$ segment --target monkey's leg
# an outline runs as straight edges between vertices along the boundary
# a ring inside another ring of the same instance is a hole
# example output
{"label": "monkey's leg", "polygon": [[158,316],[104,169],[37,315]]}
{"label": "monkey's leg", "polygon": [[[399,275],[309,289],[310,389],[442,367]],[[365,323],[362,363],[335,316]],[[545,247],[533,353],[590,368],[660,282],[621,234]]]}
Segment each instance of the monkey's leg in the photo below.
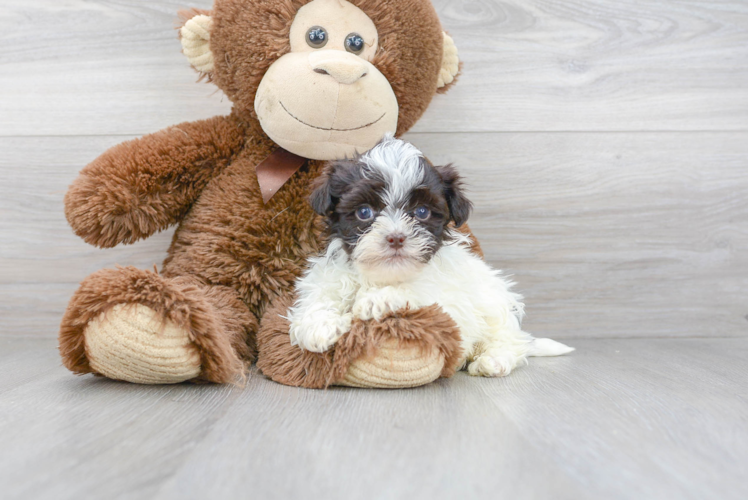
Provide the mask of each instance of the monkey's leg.
{"label": "monkey's leg", "polygon": [[442,376],[449,377],[454,373],[461,358],[459,330],[453,320],[436,305],[413,310],[403,309],[377,320],[363,321],[355,319],[351,330],[327,351],[320,353],[305,351],[291,344],[289,334],[288,309],[295,299],[290,294],[277,298],[264,315],[257,337],[258,351],[258,369],[275,381],[288,385],[315,388],[322,388],[333,385],[380,388],[396,388],[420,386],[429,383]]}
{"label": "monkey's leg", "polygon": [[59,340],[64,366],[78,374],[95,373],[114,379],[146,384],[180,383],[187,380],[229,383],[240,380],[254,356],[254,347],[247,343],[251,333],[257,330],[257,321],[234,291],[227,287],[207,285],[190,276],[167,278],[154,272],[125,267],[98,271],[85,279],[72,298],[62,321]]}

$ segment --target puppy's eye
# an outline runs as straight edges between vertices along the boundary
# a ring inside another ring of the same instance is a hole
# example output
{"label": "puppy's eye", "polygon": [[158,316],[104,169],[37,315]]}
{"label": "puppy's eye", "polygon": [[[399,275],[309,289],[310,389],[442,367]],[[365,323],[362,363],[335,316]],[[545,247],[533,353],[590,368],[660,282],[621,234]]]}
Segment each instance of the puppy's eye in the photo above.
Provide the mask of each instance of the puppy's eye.
{"label": "puppy's eye", "polygon": [[363,51],[365,43],[363,38],[359,35],[355,33],[351,33],[346,37],[345,42],[345,46],[346,50],[357,55]]}
{"label": "puppy's eye", "polygon": [[414,212],[415,217],[418,219],[423,221],[428,219],[431,215],[431,211],[426,207],[422,206],[421,207],[417,207]]}
{"label": "puppy's eye", "polygon": [[374,217],[374,213],[372,208],[368,206],[360,206],[356,211],[356,216],[359,220],[364,221],[369,221]]}
{"label": "puppy's eye", "polygon": [[320,26],[314,26],[307,31],[306,36],[306,41],[309,46],[313,48],[320,48],[326,45],[328,40],[328,36],[326,30]]}

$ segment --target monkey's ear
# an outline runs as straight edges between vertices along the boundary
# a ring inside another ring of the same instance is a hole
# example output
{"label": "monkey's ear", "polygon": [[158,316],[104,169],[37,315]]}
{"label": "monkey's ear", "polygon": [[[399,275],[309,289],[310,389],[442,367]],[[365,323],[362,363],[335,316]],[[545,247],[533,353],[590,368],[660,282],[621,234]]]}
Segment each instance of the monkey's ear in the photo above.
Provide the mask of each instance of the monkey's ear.
{"label": "monkey's ear", "polygon": [[465,195],[462,180],[456,169],[451,165],[435,167],[441,177],[444,188],[444,192],[450,214],[450,218],[455,222],[455,226],[459,227],[467,221],[472,210],[472,204]]}
{"label": "monkey's ear", "polygon": [[437,91],[441,93],[446,92],[454,82],[460,71],[460,62],[456,45],[451,37],[445,32],[443,32],[443,52],[442,63],[437,83]]}
{"label": "monkey's ear", "polygon": [[210,75],[214,67],[214,57],[210,49],[210,36],[213,25],[213,21],[208,11],[200,11],[195,9],[188,11],[180,12],[180,17],[186,21],[180,30],[180,38],[184,53],[187,57],[191,65],[200,73]]}

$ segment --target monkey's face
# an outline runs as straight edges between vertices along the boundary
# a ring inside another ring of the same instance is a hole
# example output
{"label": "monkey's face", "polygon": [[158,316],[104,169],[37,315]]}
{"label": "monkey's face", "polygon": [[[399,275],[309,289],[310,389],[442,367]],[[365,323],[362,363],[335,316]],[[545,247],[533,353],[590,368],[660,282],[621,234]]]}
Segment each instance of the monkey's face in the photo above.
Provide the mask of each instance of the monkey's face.
{"label": "monkey's face", "polygon": [[372,20],[359,8],[344,0],[314,0],[299,9],[290,27],[290,50],[271,65],[260,82],[255,98],[254,107],[263,130],[280,146],[298,155],[313,159],[328,160],[350,157],[370,149],[387,133],[395,133],[398,120],[398,102],[389,81],[372,63],[378,47],[378,32]]}

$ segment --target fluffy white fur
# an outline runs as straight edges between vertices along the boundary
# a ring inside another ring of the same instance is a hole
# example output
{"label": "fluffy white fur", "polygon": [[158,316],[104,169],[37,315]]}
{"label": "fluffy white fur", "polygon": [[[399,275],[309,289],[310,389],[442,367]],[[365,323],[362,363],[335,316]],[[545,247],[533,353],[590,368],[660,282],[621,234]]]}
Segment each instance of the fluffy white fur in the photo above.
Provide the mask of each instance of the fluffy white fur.
{"label": "fluffy white fur", "polygon": [[490,376],[505,376],[529,357],[566,354],[574,349],[549,339],[536,339],[521,330],[520,323],[524,308],[520,296],[510,291],[511,283],[470,251],[466,242],[461,239],[440,249],[412,280],[386,284],[371,281],[361,274],[343,249],[340,240],[333,240],[324,256],[312,259],[309,272],[297,282],[298,300],[290,312],[290,334],[293,343],[304,349],[317,352],[326,350],[348,331],[354,316],[364,320],[381,318],[388,313],[407,307],[416,308],[438,303],[460,328],[465,363],[471,375]]}

